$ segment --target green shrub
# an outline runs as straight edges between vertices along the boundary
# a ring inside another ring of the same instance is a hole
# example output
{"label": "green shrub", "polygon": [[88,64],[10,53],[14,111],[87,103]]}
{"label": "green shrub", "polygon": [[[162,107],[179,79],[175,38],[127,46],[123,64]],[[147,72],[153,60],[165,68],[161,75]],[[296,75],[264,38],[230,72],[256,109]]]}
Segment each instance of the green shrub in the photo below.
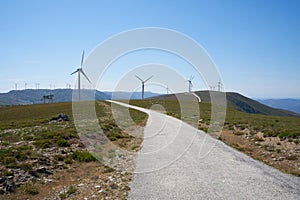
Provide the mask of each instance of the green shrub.
{"label": "green shrub", "polygon": [[7,156],[9,157],[4,157],[3,161],[4,162],[2,163],[7,165],[12,163],[16,163],[16,161],[15,157],[13,157]]}
{"label": "green shrub", "polygon": [[72,160],[68,158],[66,158],[65,160],[64,158],[64,163],[67,164],[71,164],[72,162]]}
{"label": "green shrub", "polygon": [[24,188],[23,188],[25,193],[32,195],[37,195],[39,192],[37,187],[31,182],[27,182],[24,186]]}
{"label": "green shrub", "polygon": [[96,158],[91,154],[87,151],[75,151],[74,153],[73,151],[72,158],[81,162],[87,162],[96,161]]}
{"label": "green shrub", "polygon": [[70,186],[67,192],[68,195],[70,195],[76,192],[77,190],[77,188],[73,186]]}
{"label": "green shrub", "polygon": [[50,148],[52,145],[51,141],[50,141],[47,139],[41,139],[43,140],[39,140],[35,142],[34,141],[34,145],[38,148],[47,149],[45,148]]}
{"label": "green shrub", "polygon": [[69,141],[68,141],[64,139],[58,139],[60,140],[56,141],[56,144],[61,147],[69,147],[70,145]]}

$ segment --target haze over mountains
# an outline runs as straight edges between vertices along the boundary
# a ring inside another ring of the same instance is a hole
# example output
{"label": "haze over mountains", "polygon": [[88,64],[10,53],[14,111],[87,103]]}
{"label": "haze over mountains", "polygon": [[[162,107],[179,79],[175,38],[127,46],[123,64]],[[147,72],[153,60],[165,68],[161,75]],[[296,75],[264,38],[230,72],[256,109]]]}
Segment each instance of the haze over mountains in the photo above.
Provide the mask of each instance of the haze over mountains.
{"label": "haze over mountains", "polygon": [[283,109],[289,110],[300,114],[300,99],[258,99],[259,102],[269,106],[271,107]]}

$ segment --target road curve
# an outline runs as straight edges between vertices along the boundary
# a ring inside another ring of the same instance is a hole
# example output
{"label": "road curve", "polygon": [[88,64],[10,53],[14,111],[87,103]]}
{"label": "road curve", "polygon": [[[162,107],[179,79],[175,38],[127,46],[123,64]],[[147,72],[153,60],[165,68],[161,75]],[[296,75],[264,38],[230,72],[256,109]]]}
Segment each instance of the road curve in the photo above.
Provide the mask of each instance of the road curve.
{"label": "road curve", "polygon": [[117,102],[113,102],[121,105],[139,110],[148,114],[149,116],[144,132],[144,139],[142,144],[142,148],[136,159],[136,166],[134,176],[132,181],[129,185],[131,189],[129,193],[128,199],[134,199],[138,200],[147,199],[254,199],[300,199],[300,178],[285,174],[250,157],[234,149],[181,121],[157,112]]}

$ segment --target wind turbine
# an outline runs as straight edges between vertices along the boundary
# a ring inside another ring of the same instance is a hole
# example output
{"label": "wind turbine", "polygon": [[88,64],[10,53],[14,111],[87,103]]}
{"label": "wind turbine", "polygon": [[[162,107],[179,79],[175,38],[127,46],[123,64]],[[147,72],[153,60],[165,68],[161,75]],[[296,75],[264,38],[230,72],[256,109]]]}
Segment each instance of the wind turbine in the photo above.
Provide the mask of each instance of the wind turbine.
{"label": "wind turbine", "polygon": [[80,74],[81,74],[87,79],[90,84],[91,82],[87,76],[84,72],[82,67],[83,67],[84,54],[84,50],[82,54],[81,64],[79,68],[75,71],[72,73],[70,74],[72,75],[76,73],[78,73],[78,99],[80,102]]}
{"label": "wind turbine", "polygon": [[218,84],[217,82],[218,86],[217,84],[218,90],[220,92],[223,85],[221,81],[219,80]]}
{"label": "wind turbine", "polygon": [[168,86],[166,86],[166,93],[169,94],[170,88],[169,90]]}
{"label": "wind turbine", "polygon": [[66,87],[67,89],[71,89],[71,84],[67,83],[66,82]]}
{"label": "wind turbine", "polygon": [[211,91],[215,90],[215,86],[209,86],[209,87]]}
{"label": "wind turbine", "polygon": [[36,83],[35,86],[36,84],[36,89],[40,89],[39,88],[40,83]]}
{"label": "wind turbine", "polygon": [[135,74],[136,78],[138,78],[142,83],[142,101],[144,98],[144,86],[145,82],[146,82],[152,78],[153,76],[153,75],[148,78],[145,80],[142,79],[136,75]]}
{"label": "wind turbine", "polygon": [[192,81],[194,78],[194,76],[190,76],[190,79],[186,80],[187,83],[188,81],[188,92],[191,93],[191,89],[192,90],[191,88],[193,87]]}

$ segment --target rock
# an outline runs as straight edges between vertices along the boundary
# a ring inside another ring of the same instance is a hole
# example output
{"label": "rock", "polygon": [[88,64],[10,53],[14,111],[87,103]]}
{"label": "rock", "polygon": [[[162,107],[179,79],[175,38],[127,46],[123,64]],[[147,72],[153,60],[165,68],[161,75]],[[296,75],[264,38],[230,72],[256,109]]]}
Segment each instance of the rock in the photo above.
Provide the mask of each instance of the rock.
{"label": "rock", "polygon": [[279,157],[278,160],[280,161],[282,161],[287,158],[284,157]]}
{"label": "rock", "polygon": [[0,179],[0,184],[2,184],[6,181],[6,177],[4,176],[3,175]]}
{"label": "rock", "polygon": [[21,182],[27,182],[30,178],[30,176],[24,176],[26,177],[21,177],[18,179],[20,183]]}
{"label": "rock", "polygon": [[58,114],[55,118],[54,116],[50,121],[62,122],[61,121],[69,122],[70,120],[69,116],[63,113]]}
{"label": "rock", "polygon": [[9,181],[8,183],[7,181],[6,187],[6,191],[11,192],[15,191],[16,187],[16,185],[14,181]]}
{"label": "rock", "polygon": [[96,185],[95,187],[96,189],[100,189],[102,187],[100,185]]}
{"label": "rock", "polygon": [[53,182],[53,179],[50,179],[44,178],[44,182],[47,183],[45,184]]}
{"label": "rock", "polygon": [[79,186],[77,187],[83,187],[85,185],[82,183],[77,185]]}
{"label": "rock", "polygon": [[50,175],[53,174],[50,170],[49,172],[45,167],[41,167],[36,170],[38,173]]}
{"label": "rock", "polygon": [[3,195],[5,192],[3,187],[0,187],[0,195]]}
{"label": "rock", "polygon": [[29,174],[37,178],[39,178],[40,177],[38,173],[36,172],[38,171],[34,171],[32,170],[28,172]]}

